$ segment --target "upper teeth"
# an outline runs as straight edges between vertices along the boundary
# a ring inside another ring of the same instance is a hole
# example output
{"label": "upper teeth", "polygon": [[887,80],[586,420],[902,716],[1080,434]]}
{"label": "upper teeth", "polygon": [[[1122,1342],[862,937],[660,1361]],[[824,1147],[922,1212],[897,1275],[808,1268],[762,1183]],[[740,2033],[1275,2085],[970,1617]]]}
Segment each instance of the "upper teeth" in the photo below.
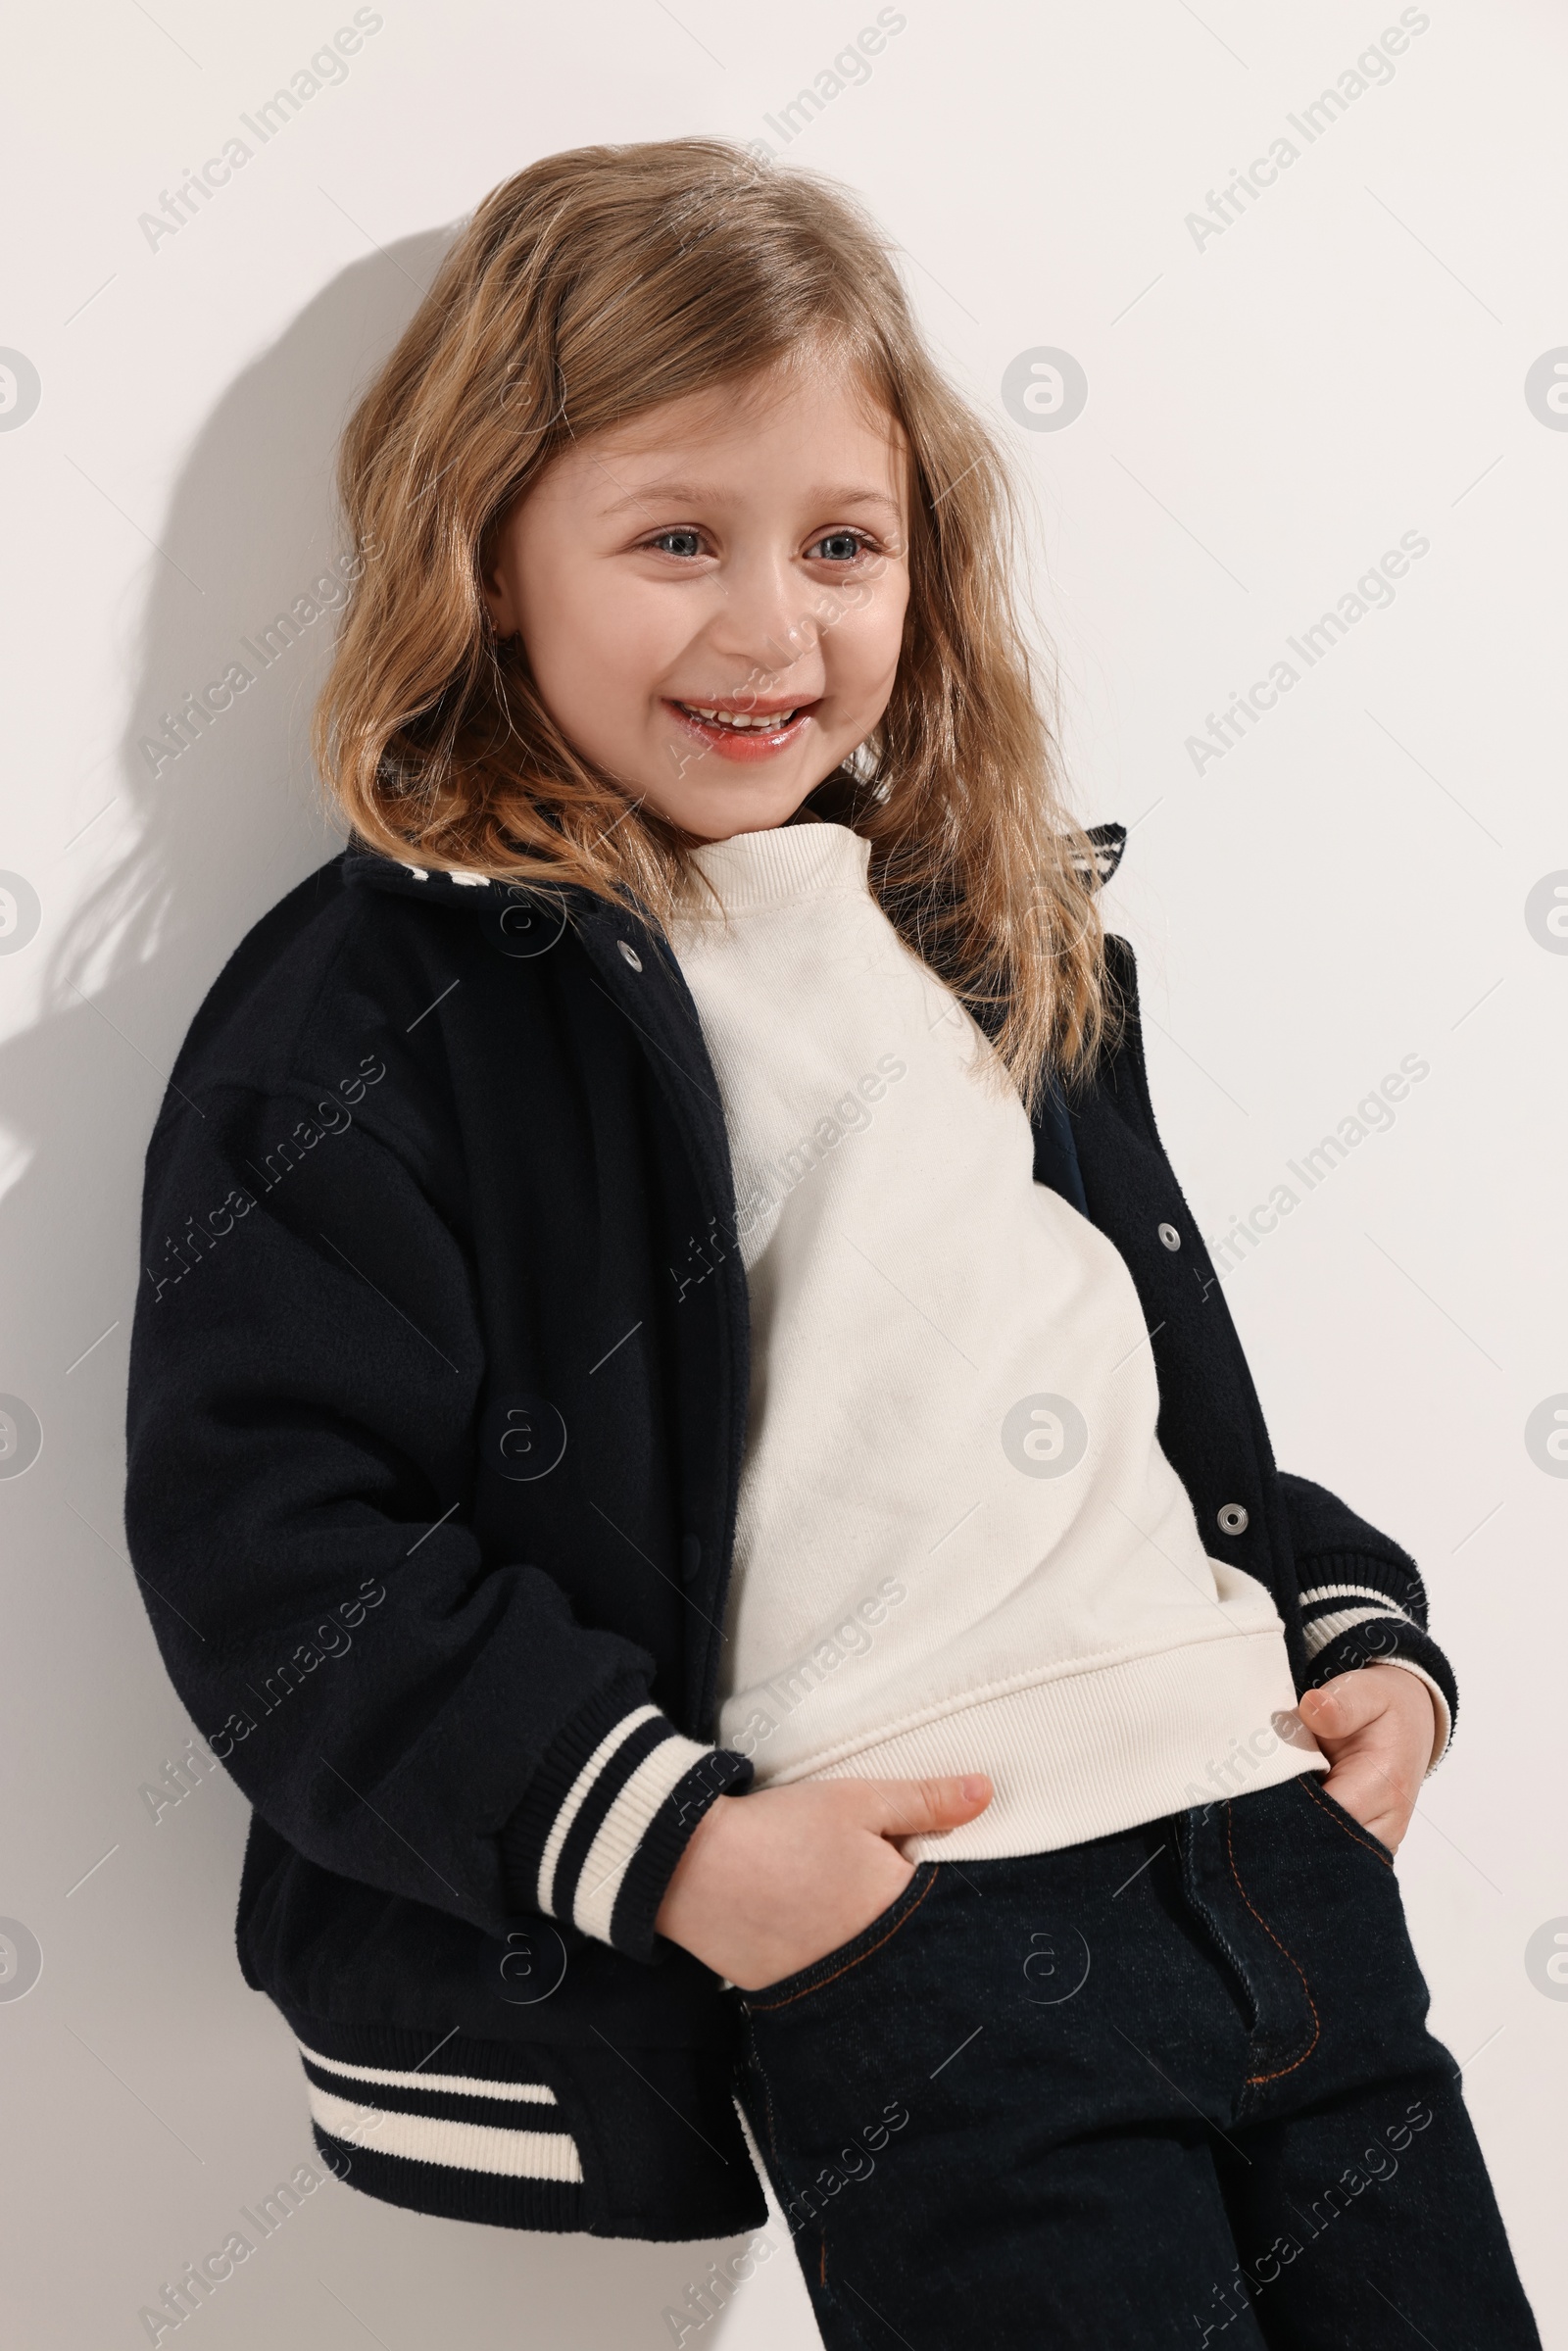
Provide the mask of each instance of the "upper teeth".
{"label": "upper teeth", "polygon": [[750,715],[746,713],[682,704],[683,708],[709,723],[717,723],[743,729],[774,730],[789,722],[797,712],[793,709],[768,714]]}

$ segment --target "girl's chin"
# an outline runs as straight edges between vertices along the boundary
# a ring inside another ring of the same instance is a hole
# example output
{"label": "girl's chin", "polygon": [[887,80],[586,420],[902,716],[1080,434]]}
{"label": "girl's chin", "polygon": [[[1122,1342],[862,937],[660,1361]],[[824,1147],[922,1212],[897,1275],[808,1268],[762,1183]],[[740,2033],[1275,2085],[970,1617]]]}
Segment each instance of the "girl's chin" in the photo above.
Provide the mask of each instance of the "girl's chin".
{"label": "girl's chin", "polygon": [[765,730],[741,728],[696,718],[679,704],[666,700],[663,705],[680,736],[702,756],[710,754],[727,763],[748,766],[765,765],[782,759],[807,740],[814,724],[815,704],[802,709],[785,726]]}
{"label": "girl's chin", "polygon": [[790,822],[819,779],[810,767],[788,774],[728,767],[719,772],[715,764],[645,790],[644,804],[700,846],[728,839],[739,833],[776,829]]}

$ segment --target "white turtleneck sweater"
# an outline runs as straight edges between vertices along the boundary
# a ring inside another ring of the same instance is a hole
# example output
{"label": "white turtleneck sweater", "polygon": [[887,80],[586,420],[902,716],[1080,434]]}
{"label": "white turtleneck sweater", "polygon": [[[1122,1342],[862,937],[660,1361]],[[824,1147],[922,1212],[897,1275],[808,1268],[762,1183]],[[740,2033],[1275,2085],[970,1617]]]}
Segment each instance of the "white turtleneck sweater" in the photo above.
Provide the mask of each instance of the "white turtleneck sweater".
{"label": "white turtleneck sweater", "polygon": [[868,889],[869,843],[838,824],[805,823],[733,837],[694,853],[724,912],[695,884],[673,937],[722,1092],[752,1311],[751,1401],[720,1682],[719,1743],[753,1755],[758,1783],[987,1771],[997,1792],[976,1822],[904,1847],[910,1857],[995,1858],[1055,1848],[1148,1821],[1234,1787],[1239,1741],[1250,1788],[1326,1765],[1298,1723],[1281,1622],[1261,1584],[1205,1553],[1188,1494],[1156,1443],[1156,1378],[1135,1285],[1116,1248],[1055,1192],[1034,1182],[1032,1129],[1014,1091],[984,1079],[994,1050],[964,1008],[896,934]]}

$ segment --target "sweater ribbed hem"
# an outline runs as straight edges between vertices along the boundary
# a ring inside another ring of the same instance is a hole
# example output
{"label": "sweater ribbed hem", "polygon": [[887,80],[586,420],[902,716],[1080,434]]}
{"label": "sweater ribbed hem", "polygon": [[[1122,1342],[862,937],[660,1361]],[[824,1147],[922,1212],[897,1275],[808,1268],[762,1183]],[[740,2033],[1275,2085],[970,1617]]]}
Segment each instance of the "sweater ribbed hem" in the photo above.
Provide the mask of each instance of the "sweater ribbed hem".
{"label": "sweater ribbed hem", "polygon": [[914,1730],[870,1744],[822,1771],[791,1773],[790,1779],[920,1777],[985,1770],[994,1782],[994,1801],[975,1821],[942,1835],[905,1839],[902,1848],[908,1860],[1000,1859],[1057,1849],[1135,1827],[1182,1809],[1281,1783],[1303,1771],[1329,1768],[1297,1715],[1283,1631],[1278,1622],[1255,1633],[1213,1640],[1051,1680],[954,1711]]}

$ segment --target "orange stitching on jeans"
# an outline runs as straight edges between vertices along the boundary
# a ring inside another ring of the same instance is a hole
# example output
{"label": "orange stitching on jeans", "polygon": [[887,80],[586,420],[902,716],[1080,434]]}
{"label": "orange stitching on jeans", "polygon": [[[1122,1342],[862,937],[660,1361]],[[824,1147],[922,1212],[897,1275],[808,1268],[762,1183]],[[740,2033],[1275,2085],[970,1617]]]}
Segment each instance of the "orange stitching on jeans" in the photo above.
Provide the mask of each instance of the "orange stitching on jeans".
{"label": "orange stitching on jeans", "polygon": [[935,1885],[936,1868],[933,1864],[932,1875],[923,1890],[878,1941],[819,1983],[808,1984],[783,2000],[765,2003],[747,2001],[748,2008],[756,2012],[765,2012],[781,2007],[821,1988],[861,1963],[893,1937],[923,1901]]}
{"label": "orange stitching on jeans", "polygon": [[1321,2022],[1304,1974],[1294,1957],[1255,1908],[1241,1882],[1234,1858],[1233,1839],[1234,1819],[1231,1805],[1227,1802],[1227,1852],[1234,1880],[1250,1912],[1286,1957],[1300,1979],[1314,2023],[1314,2033],[1311,2041],[1301,2055],[1290,2065],[1272,2074],[1246,2078],[1248,2085],[1260,2085],[1294,2072],[1311,2056],[1321,2035]]}
{"label": "orange stitching on jeans", "polygon": [[821,2241],[821,2246],[819,2268],[819,2284],[825,2285],[826,2243],[825,2245],[825,2234]]}
{"label": "orange stitching on jeans", "polygon": [[761,2079],[763,2087],[769,2145],[777,2165],[778,2155],[774,2115],[770,2086],[764,2071],[759,2062],[758,2071]]}
{"label": "orange stitching on jeans", "polygon": [[1373,1853],[1385,1867],[1392,1869],[1395,1865],[1390,1855],[1367,1837],[1358,1836],[1328,1804],[1324,1803],[1318,1791],[1305,1784],[1311,1776],[1307,1774],[1298,1774],[1296,1782],[1315,1805],[1329,1817],[1348,1837]]}

